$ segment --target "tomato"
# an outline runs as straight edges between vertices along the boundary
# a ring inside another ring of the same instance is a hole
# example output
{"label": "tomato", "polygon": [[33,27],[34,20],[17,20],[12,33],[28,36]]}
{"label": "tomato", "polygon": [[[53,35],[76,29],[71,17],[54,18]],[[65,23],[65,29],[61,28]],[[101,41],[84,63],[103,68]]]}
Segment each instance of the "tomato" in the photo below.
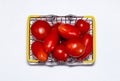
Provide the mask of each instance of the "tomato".
{"label": "tomato", "polygon": [[81,41],[79,38],[78,39],[74,39],[68,40],[68,43],[67,41],[65,48],[66,46],[66,50],[69,55],[73,57],[79,57],[84,54],[85,50],[85,46]]}
{"label": "tomato", "polygon": [[68,24],[61,24],[58,28],[60,34],[63,38],[68,39],[78,38],[80,36],[80,32],[77,28],[72,25]]}
{"label": "tomato", "polygon": [[48,54],[44,51],[42,43],[41,43],[37,41],[35,42],[33,42],[31,48],[33,54],[39,61],[44,62],[47,60],[48,56]]}
{"label": "tomato", "polygon": [[61,44],[57,46],[53,52],[53,54],[52,55],[55,60],[60,61],[66,61],[68,57],[68,55],[65,50],[65,48],[63,44]]}
{"label": "tomato", "polygon": [[57,46],[59,39],[58,30],[54,29],[51,29],[50,33],[48,34],[44,40],[43,44],[44,46],[44,48],[47,53],[53,51],[56,46]]}
{"label": "tomato", "polygon": [[37,20],[36,22],[32,24],[31,28],[31,32],[34,37],[38,40],[44,39],[46,37],[50,30],[50,26],[48,22],[41,20]]}
{"label": "tomato", "polygon": [[55,23],[52,27],[52,29],[54,29],[58,30],[58,26],[59,27],[61,23],[59,22],[57,23]]}
{"label": "tomato", "polygon": [[88,32],[90,28],[90,24],[84,20],[80,19],[78,20],[77,21],[75,24],[76,27],[78,27],[81,33],[84,34]]}
{"label": "tomato", "polygon": [[82,39],[83,45],[84,43],[86,47],[85,52],[82,56],[78,58],[79,61],[83,60],[85,58],[92,52],[93,48],[93,37],[89,34],[85,34]]}

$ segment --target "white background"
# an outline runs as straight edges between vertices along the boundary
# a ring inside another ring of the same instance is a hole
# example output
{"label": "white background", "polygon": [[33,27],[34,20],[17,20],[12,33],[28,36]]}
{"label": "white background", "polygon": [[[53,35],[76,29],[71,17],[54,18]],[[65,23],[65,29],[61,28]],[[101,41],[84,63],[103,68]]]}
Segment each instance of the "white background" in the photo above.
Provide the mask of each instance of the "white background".
{"label": "white background", "polygon": [[[120,1],[118,0],[0,0],[0,81],[120,81],[120,29]],[[62,66],[49,67],[45,66],[29,66],[26,61],[26,24],[27,16],[32,14],[45,15],[51,14],[60,15],[66,15],[70,14],[79,15],[91,15],[95,16],[96,20],[96,29],[97,35],[96,39],[97,45],[97,55],[95,64],[92,66],[78,66],[74,67]]]}

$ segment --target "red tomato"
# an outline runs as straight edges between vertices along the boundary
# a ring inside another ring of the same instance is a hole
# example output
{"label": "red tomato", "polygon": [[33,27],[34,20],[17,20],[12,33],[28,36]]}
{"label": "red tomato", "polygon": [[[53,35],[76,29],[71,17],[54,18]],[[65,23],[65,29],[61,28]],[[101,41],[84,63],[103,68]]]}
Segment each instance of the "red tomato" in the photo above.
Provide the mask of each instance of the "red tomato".
{"label": "red tomato", "polygon": [[39,40],[44,39],[46,37],[50,30],[50,24],[49,26],[48,22],[41,20],[37,20],[36,22],[32,24],[31,28],[31,32],[34,37]]}
{"label": "red tomato", "polygon": [[79,57],[84,54],[85,50],[85,45],[83,44],[82,43],[80,39],[70,39],[72,40],[68,40],[68,42],[66,44],[66,50],[69,55],[73,57]]}
{"label": "red tomato", "polygon": [[63,38],[67,39],[71,39],[80,37],[80,31],[75,27],[69,24],[61,24],[58,28],[60,34]]}
{"label": "red tomato", "polygon": [[90,24],[84,20],[80,19],[76,21],[78,22],[75,23],[75,26],[79,28],[80,32],[83,34],[88,32],[90,28]]}
{"label": "red tomato", "polygon": [[42,45],[43,44],[37,41],[35,42],[33,42],[31,48],[33,54],[39,61],[44,62],[47,60],[48,56],[48,55],[44,50]]}
{"label": "red tomato", "polygon": [[56,59],[54,60],[61,61],[66,61],[68,57],[68,55],[65,50],[65,48],[63,44],[61,44],[57,46],[53,52],[52,56],[54,56],[52,57]]}
{"label": "red tomato", "polygon": [[58,30],[54,29],[51,29],[50,33],[48,34],[44,40],[43,44],[44,46],[44,48],[47,53],[53,51],[56,46],[57,46],[59,39]]}
{"label": "red tomato", "polygon": [[83,45],[84,43],[86,47],[85,52],[82,56],[78,58],[79,61],[83,60],[85,58],[92,52],[93,48],[93,37],[89,34],[85,34],[82,39]]}
{"label": "red tomato", "polygon": [[58,26],[59,27],[61,23],[59,22],[57,23],[56,23],[51,27],[54,29],[58,30]]}

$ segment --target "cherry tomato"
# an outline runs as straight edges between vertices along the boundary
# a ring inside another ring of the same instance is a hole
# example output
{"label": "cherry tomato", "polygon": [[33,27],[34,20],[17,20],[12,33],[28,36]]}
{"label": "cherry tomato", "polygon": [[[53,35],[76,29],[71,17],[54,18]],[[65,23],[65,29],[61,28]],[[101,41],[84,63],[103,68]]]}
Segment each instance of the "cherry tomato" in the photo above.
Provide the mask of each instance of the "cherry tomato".
{"label": "cherry tomato", "polygon": [[58,28],[60,34],[63,38],[68,39],[78,38],[80,35],[80,31],[75,27],[69,24],[61,24]]}
{"label": "cherry tomato", "polygon": [[55,23],[52,27],[52,29],[54,29],[58,30],[58,26],[59,27],[61,23],[59,22],[57,23]]}
{"label": "cherry tomato", "polygon": [[79,38],[78,39],[74,39],[68,40],[68,43],[67,41],[65,48],[66,46],[66,50],[69,55],[73,57],[79,57],[84,54],[85,50],[85,45],[83,44],[82,43]]}
{"label": "cherry tomato", "polygon": [[50,26],[48,22],[41,20],[37,20],[36,22],[32,24],[31,28],[31,32],[34,37],[38,40],[44,39],[46,37],[50,30]]}
{"label": "cherry tomato", "polygon": [[47,60],[48,56],[48,55],[44,50],[42,45],[43,44],[37,41],[35,42],[33,42],[31,48],[33,54],[39,61],[44,62]]}
{"label": "cherry tomato", "polygon": [[90,24],[84,20],[80,19],[78,20],[77,21],[75,24],[76,27],[78,27],[81,33],[84,34],[88,32],[90,28]]}
{"label": "cherry tomato", "polygon": [[85,58],[92,52],[93,48],[93,37],[89,34],[85,34],[82,39],[83,45],[84,43],[86,47],[85,52],[82,56],[78,58],[79,61],[83,60]]}
{"label": "cherry tomato", "polygon": [[44,40],[43,44],[44,46],[44,48],[47,53],[53,51],[56,46],[57,46],[59,39],[58,30],[54,29],[51,29],[50,33],[48,34]]}
{"label": "cherry tomato", "polygon": [[63,44],[61,44],[57,46],[53,52],[52,56],[54,56],[52,57],[56,59],[54,60],[61,61],[66,61],[68,57],[68,55],[65,50],[65,48]]}

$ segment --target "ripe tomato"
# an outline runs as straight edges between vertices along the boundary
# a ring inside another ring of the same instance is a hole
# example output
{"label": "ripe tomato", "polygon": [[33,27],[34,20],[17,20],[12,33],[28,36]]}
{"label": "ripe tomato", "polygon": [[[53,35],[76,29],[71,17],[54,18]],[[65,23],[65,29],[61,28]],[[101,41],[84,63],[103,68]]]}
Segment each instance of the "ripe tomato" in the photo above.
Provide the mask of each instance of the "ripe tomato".
{"label": "ripe tomato", "polygon": [[39,61],[44,62],[47,60],[48,56],[48,55],[44,50],[42,45],[43,44],[37,41],[35,42],[33,42],[31,48],[33,54]]}
{"label": "ripe tomato", "polygon": [[76,27],[78,27],[81,33],[84,34],[88,32],[90,28],[90,24],[84,20],[80,19],[78,20],[77,21],[75,24]]}
{"label": "ripe tomato", "polygon": [[59,39],[58,30],[54,29],[51,29],[50,33],[48,34],[44,40],[43,44],[44,46],[44,48],[47,53],[53,51],[56,46],[57,46]]}
{"label": "ripe tomato", "polygon": [[54,29],[58,30],[58,26],[59,27],[61,23],[59,22],[57,23],[55,23],[52,27],[52,29]]}
{"label": "ripe tomato", "polygon": [[50,26],[48,22],[41,20],[37,20],[36,22],[32,24],[31,28],[31,32],[34,37],[38,40],[44,39],[46,37],[50,30]]}
{"label": "ripe tomato", "polygon": [[79,39],[74,39],[68,40],[68,43],[67,41],[65,48],[66,46],[66,50],[69,55],[73,57],[79,57],[84,54],[85,50],[85,45],[83,44],[82,43],[80,39],[78,38]]}
{"label": "ripe tomato", "polygon": [[63,44],[61,44],[57,46],[53,52],[52,56],[54,56],[52,57],[56,59],[54,60],[61,61],[66,61],[68,57],[68,55],[65,50],[65,48]]}
{"label": "ripe tomato", "polygon": [[82,56],[78,58],[79,61],[83,60],[85,58],[92,52],[93,48],[93,37],[89,34],[85,34],[82,39],[83,45],[84,43],[86,47],[85,52]]}
{"label": "ripe tomato", "polygon": [[58,28],[60,34],[63,38],[67,39],[71,39],[80,37],[80,31],[75,27],[69,24],[61,24]]}

